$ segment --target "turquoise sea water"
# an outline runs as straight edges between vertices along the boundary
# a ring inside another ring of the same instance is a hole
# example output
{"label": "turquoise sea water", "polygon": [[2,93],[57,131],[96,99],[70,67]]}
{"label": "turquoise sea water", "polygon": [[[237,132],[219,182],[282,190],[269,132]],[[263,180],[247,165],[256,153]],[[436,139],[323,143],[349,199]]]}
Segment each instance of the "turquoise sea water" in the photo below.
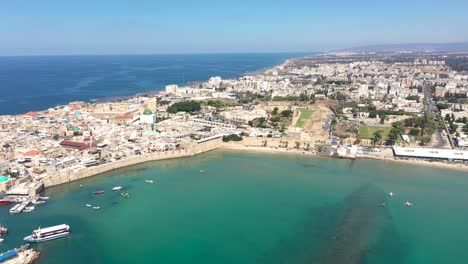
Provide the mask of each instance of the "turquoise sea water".
{"label": "turquoise sea water", "polygon": [[[223,151],[215,151],[191,158],[154,162],[127,168],[69,184],[48,189],[44,195],[52,197],[47,204],[38,207],[35,211],[11,217],[6,207],[0,209],[0,221],[11,229],[1,247],[2,251],[22,244],[21,239],[38,226],[47,226],[66,223],[72,226],[73,234],[67,238],[34,245],[42,254],[39,264],[118,263],[381,263],[461,263],[468,258],[468,228],[468,178],[465,172],[410,166],[380,161],[327,159],[301,156],[272,155]],[[110,189],[119,184],[132,196],[125,200]],[[87,203],[101,206],[101,210],[94,210],[83,206]],[[106,190],[105,195],[95,196],[92,192],[101,189]],[[404,207],[406,200],[413,202],[413,207]],[[390,190],[396,194],[392,199],[387,195]],[[154,184],[145,183],[145,179],[154,179]],[[205,175],[199,170],[208,170]],[[384,201],[388,206],[380,207]]]}

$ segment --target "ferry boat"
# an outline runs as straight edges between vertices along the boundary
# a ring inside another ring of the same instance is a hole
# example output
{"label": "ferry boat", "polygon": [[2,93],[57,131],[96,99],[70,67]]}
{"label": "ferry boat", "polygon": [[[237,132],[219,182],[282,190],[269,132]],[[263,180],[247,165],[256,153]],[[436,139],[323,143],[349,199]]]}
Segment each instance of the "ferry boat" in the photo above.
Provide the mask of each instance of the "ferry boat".
{"label": "ferry boat", "polygon": [[69,226],[65,224],[61,224],[63,225],[59,225],[45,228],[39,228],[33,231],[32,234],[24,238],[25,241],[30,242],[42,242],[46,241],[65,237],[69,235],[71,231]]}

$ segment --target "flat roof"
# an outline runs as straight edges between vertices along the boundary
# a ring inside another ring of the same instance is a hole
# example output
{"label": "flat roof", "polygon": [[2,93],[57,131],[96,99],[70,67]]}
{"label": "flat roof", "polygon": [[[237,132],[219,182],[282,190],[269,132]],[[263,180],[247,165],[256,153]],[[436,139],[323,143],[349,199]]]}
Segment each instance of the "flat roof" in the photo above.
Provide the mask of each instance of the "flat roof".
{"label": "flat roof", "polygon": [[468,160],[468,151],[459,150],[453,149],[449,149],[427,148],[410,148],[393,146],[394,155],[399,156],[415,157],[424,158],[450,159],[455,160]]}

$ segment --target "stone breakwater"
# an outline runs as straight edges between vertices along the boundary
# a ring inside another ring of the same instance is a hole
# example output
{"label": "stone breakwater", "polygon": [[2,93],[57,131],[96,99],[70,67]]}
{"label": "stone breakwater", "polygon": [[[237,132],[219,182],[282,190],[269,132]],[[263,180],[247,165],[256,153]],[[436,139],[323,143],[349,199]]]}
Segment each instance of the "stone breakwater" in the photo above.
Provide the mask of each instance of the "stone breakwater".
{"label": "stone breakwater", "polygon": [[180,158],[194,156],[209,151],[213,150],[222,146],[222,139],[218,138],[202,143],[193,143],[189,144],[182,149],[137,156],[121,160],[92,167],[84,168],[77,171],[69,171],[66,169],[62,170],[61,174],[52,174],[42,180],[44,183],[45,187],[49,187],[97,175],[106,172],[142,163],[160,160]]}
{"label": "stone breakwater", "polygon": [[39,252],[38,252],[33,249],[28,249],[26,250],[25,250],[18,252],[18,256],[15,257],[4,262],[2,263],[7,264],[33,264],[39,257]]}

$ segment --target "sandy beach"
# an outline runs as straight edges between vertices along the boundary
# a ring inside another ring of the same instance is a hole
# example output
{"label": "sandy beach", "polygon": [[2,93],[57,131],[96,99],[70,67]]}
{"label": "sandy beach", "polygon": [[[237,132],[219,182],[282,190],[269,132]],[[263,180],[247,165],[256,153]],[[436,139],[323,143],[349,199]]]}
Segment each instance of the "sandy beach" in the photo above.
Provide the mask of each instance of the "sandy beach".
{"label": "sandy beach", "polygon": [[[413,165],[420,166],[447,169],[457,170],[468,171],[468,165],[463,164],[459,163],[449,163],[437,161],[418,160],[414,159],[409,160],[374,156],[357,156],[356,159],[370,159],[393,162],[401,163],[409,165]],[[303,150],[299,149],[290,149],[270,147],[245,146],[241,145],[229,144],[225,144],[221,147],[224,149],[240,151],[245,151],[262,153],[277,154],[284,154],[305,155],[321,157],[328,158],[336,158],[329,156],[318,155],[313,152]]]}

